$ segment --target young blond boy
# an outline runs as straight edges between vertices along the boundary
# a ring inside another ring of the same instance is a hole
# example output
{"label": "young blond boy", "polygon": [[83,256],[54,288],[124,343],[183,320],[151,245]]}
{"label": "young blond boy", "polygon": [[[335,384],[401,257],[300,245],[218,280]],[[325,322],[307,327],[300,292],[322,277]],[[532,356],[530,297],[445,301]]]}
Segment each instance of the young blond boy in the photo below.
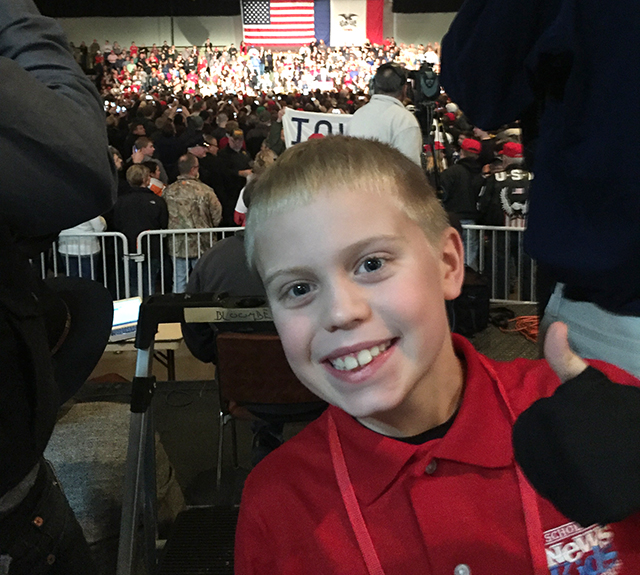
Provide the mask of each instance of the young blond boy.
{"label": "young blond boy", "polygon": [[[246,236],[247,257],[261,275],[287,357],[295,373],[308,388],[331,404],[326,413],[260,463],[246,481],[237,529],[235,566],[237,574],[432,574],[443,575],[640,574],[640,517],[611,525],[579,527],[533,491],[514,461],[510,434],[515,417],[537,399],[551,395],[561,381],[546,361],[495,362],[478,354],[466,339],[450,334],[444,302],[458,296],[463,278],[463,248],[420,168],[399,152],[379,142],[337,137],[309,141],[291,148],[253,186]],[[552,331],[553,365],[564,380],[573,376],[587,365],[568,350],[565,331],[558,327]],[[601,362],[592,362],[615,381],[638,384],[630,375]]]}

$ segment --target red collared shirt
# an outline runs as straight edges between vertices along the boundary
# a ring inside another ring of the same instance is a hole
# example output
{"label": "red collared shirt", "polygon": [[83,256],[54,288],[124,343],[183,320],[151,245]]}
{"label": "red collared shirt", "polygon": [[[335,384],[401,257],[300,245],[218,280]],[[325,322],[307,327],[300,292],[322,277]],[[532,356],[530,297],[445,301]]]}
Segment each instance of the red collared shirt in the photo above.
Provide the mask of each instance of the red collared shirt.
{"label": "red collared shirt", "polygon": [[[329,413],[334,419],[352,485],[385,575],[425,574],[530,575],[534,573],[525,523],[525,506],[516,471],[511,443],[511,417],[496,380],[496,375],[516,416],[538,398],[551,395],[560,382],[545,361],[518,360],[504,363],[483,359],[465,339],[454,336],[457,353],[464,356],[467,370],[464,395],[458,414],[446,437],[415,446],[372,432],[335,406],[264,460],[250,475],[245,485],[236,537],[235,573],[239,575],[333,574],[367,575],[366,566],[339,490],[330,452],[327,426]],[[585,529],[570,521],[545,500],[537,497],[534,511],[542,524],[536,535],[542,540],[550,575],[640,575],[640,515],[606,527],[593,526]],[[592,362],[616,382],[639,384],[632,376],[601,362]]]}

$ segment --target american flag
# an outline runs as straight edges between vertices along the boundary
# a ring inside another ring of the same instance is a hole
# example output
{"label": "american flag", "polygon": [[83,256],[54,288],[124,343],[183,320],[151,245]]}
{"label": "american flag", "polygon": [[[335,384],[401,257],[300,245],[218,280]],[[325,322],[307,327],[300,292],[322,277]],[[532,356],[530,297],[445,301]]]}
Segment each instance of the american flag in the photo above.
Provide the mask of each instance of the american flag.
{"label": "american flag", "polygon": [[314,0],[242,0],[242,12],[244,39],[246,44],[267,45],[297,45],[308,44],[314,40]]}

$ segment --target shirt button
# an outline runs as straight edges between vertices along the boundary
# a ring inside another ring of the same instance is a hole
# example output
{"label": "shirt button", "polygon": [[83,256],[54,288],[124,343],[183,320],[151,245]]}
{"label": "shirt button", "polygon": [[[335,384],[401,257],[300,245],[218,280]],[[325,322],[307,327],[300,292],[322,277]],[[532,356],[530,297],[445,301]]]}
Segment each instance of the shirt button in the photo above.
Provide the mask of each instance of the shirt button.
{"label": "shirt button", "polygon": [[41,517],[38,516],[33,519],[33,523],[36,527],[40,527],[43,525],[44,521]]}
{"label": "shirt button", "polygon": [[[436,471],[437,467],[437,463],[436,459],[434,459],[429,462],[425,468],[425,473],[430,475],[434,473]],[[466,574],[462,574],[460,575],[464,575]]]}
{"label": "shirt button", "polygon": [[454,568],[454,575],[470,575],[471,571],[467,564],[460,564]]}

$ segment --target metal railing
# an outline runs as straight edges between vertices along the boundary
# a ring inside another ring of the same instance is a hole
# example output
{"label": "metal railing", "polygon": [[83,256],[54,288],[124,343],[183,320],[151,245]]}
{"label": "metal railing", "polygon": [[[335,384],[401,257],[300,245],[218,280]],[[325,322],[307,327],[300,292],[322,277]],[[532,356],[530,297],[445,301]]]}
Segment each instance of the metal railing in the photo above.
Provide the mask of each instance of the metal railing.
{"label": "metal railing", "polygon": [[[142,294],[183,292],[195,263],[216,242],[243,229],[238,227],[144,231],[137,237],[136,252],[130,254],[126,237],[118,232],[87,233],[64,237],[64,254],[59,248],[58,241],[54,243],[49,253],[41,256],[39,263],[42,276],[66,274],[87,276],[104,284],[116,299]],[[465,263],[488,278],[493,302],[514,303],[535,303],[536,269],[535,262],[523,251],[523,228],[492,226],[464,225]],[[73,254],[90,251],[87,240],[97,240],[101,249],[92,256]]]}
{"label": "metal railing", "polygon": [[31,262],[38,267],[42,277],[64,275],[89,278],[102,283],[109,289],[115,299],[122,299],[130,296],[129,266],[124,264],[130,258],[127,239],[121,232],[92,232],[94,233],[66,234],[53,243],[50,250],[41,254],[38,260]]}
{"label": "metal railing", "polygon": [[488,278],[490,287],[491,301],[506,303],[536,303],[536,263],[525,253],[523,240],[525,228],[515,227],[468,225],[463,225],[463,241],[465,245],[465,264],[473,268]]}
{"label": "metal railing", "polygon": [[137,265],[137,294],[148,295],[152,293],[180,293],[184,292],[192,270],[197,260],[218,241],[232,235],[245,228],[235,227],[211,228],[168,230],[151,230],[143,232],[137,238],[137,253],[134,257]]}
{"label": "metal railing", "polygon": [[[66,234],[53,243],[50,249],[31,263],[39,268],[41,277],[65,275],[88,278],[103,283],[117,300],[140,294],[145,295],[177,291],[176,287],[183,291],[195,262],[217,241],[234,234],[243,228],[229,228],[219,228],[147,231],[141,233],[136,240],[136,251],[130,253],[126,236],[119,232],[90,232],[78,234]],[[183,284],[175,286],[179,273],[184,267]]]}

